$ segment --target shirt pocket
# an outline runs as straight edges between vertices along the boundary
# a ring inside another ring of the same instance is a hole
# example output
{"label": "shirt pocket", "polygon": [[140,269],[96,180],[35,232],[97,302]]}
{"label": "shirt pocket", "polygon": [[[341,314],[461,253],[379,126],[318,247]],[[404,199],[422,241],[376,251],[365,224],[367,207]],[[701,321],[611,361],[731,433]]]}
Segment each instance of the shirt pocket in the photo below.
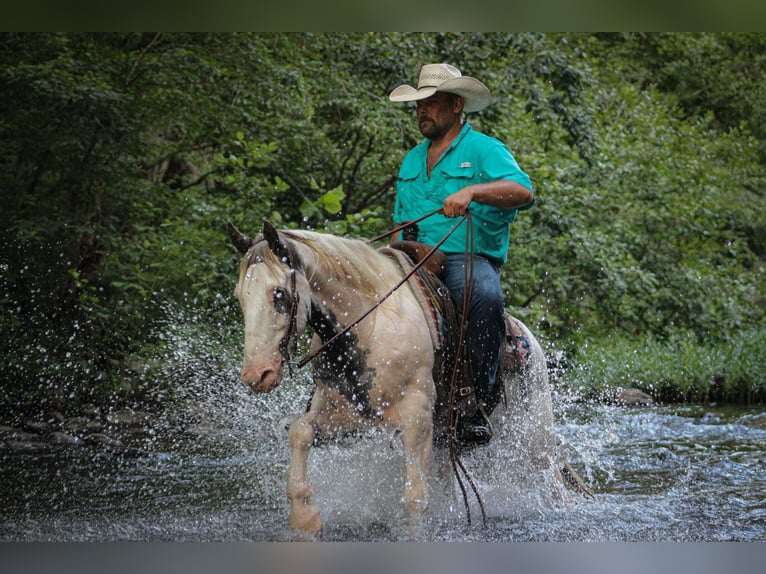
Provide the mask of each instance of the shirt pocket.
{"label": "shirt pocket", "polygon": [[394,214],[395,220],[401,222],[417,218],[424,193],[417,190],[422,186],[420,179],[420,172],[415,165],[408,165],[406,161],[399,171],[397,182],[397,190],[395,210]]}
{"label": "shirt pocket", "polygon": [[412,184],[420,175],[420,171],[416,165],[412,162],[405,162],[401,167],[398,176],[398,181],[407,183],[408,184]]}
{"label": "shirt pocket", "polygon": [[442,201],[447,197],[476,182],[476,169],[471,165],[458,165],[460,164],[441,167],[434,171],[434,191]]}

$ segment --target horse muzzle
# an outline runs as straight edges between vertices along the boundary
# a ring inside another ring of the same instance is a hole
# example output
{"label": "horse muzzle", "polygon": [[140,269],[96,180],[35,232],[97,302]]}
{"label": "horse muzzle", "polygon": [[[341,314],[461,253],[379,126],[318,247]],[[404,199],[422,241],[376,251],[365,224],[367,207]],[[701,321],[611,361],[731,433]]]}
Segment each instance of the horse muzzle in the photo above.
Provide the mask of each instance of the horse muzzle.
{"label": "horse muzzle", "polygon": [[241,379],[243,383],[255,393],[267,393],[278,387],[282,380],[283,362],[279,361],[280,362],[270,365],[256,367],[245,365],[241,374]]}

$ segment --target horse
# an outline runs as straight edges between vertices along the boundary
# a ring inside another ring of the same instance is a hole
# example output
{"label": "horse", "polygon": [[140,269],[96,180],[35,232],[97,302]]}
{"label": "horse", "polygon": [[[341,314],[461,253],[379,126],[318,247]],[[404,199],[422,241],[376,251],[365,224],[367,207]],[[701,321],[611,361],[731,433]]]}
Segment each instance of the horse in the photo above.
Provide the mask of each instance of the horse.
{"label": "horse", "polygon": [[[310,327],[314,390],[308,409],[289,425],[290,458],[286,490],[290,505],[289,525],[297,539],[319,539],[324,527],[307,474],[308,457],[312,444],[379,426],[400,432],[405,457],[404,504],[412,533],[420,532],[429,502],[428,482],[435,451],[445,450],[437,444],[434,414],[438,392],[433,372],[437,357],[432,326],[412,280],[404,280],[407,274],[395,257],[363,240],[304,230],[278,230],[265,219],[261,233],[253,239],[229,224],[229,238],[242,256],[235,293],[244,317],[244,353],[241,381],[255,393],[268,393],[280,385],[297,338]],[[505,399],[490,416],[497,437],[525,453],[534,468],[544,471],[555,467],[557,455],[552,404],[544,353],[538,341],[524,324],[514,319],[517,346],[503,356],[523,360],[523,367],[502,360],[498,381],[502,381]]]}

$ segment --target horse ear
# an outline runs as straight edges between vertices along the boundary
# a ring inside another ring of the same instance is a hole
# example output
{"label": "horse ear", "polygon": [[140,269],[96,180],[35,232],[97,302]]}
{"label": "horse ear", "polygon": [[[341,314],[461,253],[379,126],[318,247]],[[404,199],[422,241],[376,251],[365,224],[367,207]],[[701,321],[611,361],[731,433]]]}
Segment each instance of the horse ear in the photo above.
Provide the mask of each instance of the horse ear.
{"label": "horse ear", "polygon": [[230,220],[227,225],[227,233],[230,240],[240,253],[244,255],[250,248],[254,244],[254,240],[241,232],[235,227]]}
{"label": "horse ear", "polygon": [[282,240],[273,224],[267,220],[263,218],[263,235],[272,251],[281,259],[291,267],[293,267],[291,251],[287,243]]}

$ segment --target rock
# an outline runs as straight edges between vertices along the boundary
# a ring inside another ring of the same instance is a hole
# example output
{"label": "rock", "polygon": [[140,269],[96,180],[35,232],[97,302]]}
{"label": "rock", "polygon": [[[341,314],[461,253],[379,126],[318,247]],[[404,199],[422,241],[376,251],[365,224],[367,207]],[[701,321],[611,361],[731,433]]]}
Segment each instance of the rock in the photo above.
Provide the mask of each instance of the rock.
{"label": "rock", "polygon": [[40,435],[33,433],[22,431],[16,429],[12,429],[10,433],[9,431],[5,436],[8,440],[23,442],[34,442],[40,440]]}
{"label": "rock", "polygon": [[86,415],[92,418],[100,416],[100,409],[97,405],[87,404],[82,407],[82,412]]}
{"label": "rock", "polygon": [[148,419],[148,414],[141,412],[137,412],[130,410],[122,410],[110,414],[106,416],[107,423],[120,427],[140,427],[144,426]]}
{"label": "rock", "polygon": [[43,442],[22,440],[8,439],[5,444],[12,450],[19,452],[34,452],[46,449],[49,445]]}
{"label": "rock", "polygon": [[110,448],[114,448],[121,449],[125,447],[124,443],[120,440],[101,433],[95,433],[86,437],[89,443]]}
{"label": "rock", "polygon": [[55,444],[70,445],[83,445],[83,440],[76,436],[65,433],[66,432],[57,431],[50,434],[51,443]]}
{"label": "rock", "polygon": [[209,435],[213,433],[213,429],[209,426],[204,424],[196,424],[188,426],[184,430],[184,434],[191,436],[204,436]]}
{"label": "rock", "polygon": [[65,415],[59,411],[52,411],[48,417],[48,422],[52,423],[63,423],[66,419]]}
{"label": "rock", "polygon": [[103,425],[98,421],[93,420],[88,417],[75,417],[67,419],[64,423],[65,430],[76,433],[85,433],[98,432],[103,429]]}
{"label": "rock", "polygon": [[616,398],[617,403],[623,406],[633,407],[640,406],[648,406],[653,404],[653,400],[651,396],[638,389],[632,388],[621,389]]}
{"label": "rock", "polygon": [[45,433],[49,431],[50,425],[46,422],[38,420],[28,420],[24,422],[24,428],[32,432],[39,433]]}
{"label": "rock", "polygon": [[697,421],[701,424],[720,424],[721,420],[720,416],[715,413],[711,412],[707,412]]}
{"label": "rock", "polygon": [[747,425],[753,427],[753,428],[766,429],[766,413],[761,413],[751,416],[743,417],[743,422]]}
{"label": "rock", "polygon": [[230,431],[227,429],[216,427],[212,425],[204,423],[188,426],[184,431],[184,435],[208,439],[230,439],[234,438]]}
{"label": "rock", "polygon": [[606,390],[598,391],[592,388],[585,397],[585,400],[601,402],[606,404],[627,407],[648,406],[653,404],[653,400],[651,396],[638,389],[618,387]]}

